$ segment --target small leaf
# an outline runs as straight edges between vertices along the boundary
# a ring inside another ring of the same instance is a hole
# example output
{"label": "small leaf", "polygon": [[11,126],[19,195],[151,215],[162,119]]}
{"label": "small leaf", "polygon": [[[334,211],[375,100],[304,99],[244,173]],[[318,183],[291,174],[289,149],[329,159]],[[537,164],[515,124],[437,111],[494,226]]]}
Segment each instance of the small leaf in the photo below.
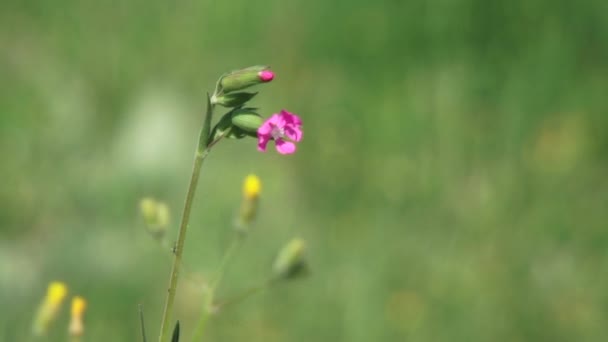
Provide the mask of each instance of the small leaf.
{"label": "small leaf", "polygon": [[171,342],[179,342],[180,327],[179,320],[178,320],[174,329],[172,337]]}
{"label": "small leaf", "polygon": [[145,330],[144,319],[143,308],[141,304],[139,304],[140,321],[142,337],[143,338],[143,342],[147,342]]}

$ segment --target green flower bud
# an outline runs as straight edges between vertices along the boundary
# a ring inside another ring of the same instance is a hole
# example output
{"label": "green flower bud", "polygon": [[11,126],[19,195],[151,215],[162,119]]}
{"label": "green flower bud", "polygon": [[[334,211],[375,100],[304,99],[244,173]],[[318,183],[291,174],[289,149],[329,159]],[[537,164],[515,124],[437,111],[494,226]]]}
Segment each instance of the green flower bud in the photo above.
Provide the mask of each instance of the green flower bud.
{"label": "green flower bud", "polygon": [[140,211],[146,225],[148,232],[158,239],[162,238],[166,232],[170,219],[170,212],[167,205],[152,198],[143,198],[140,202]]}
{"label": "green flower bud", "polygon": [[252,99],[258,92],[253,93],[249,92],[239,92],[227,94],[217,97],[212,98],[213,103],[219,104],[225,107],[238,107],[244,105],[248,101]]}
{"label": "green flower bud", "polygon": [[291,279],[303,274],[306,269],[305,250],[305,242],[301,239],[296,238],[292,240],[283,247],[276,258],[273,267],[273,272],[276,278]]}
{"label": "green flower bud", "polygon": [[231,92],[240,90],[262,83],[270,82],[274,77],[274,73],[271,72],[267,66],[254,66],[248,68],[237,70],[222,76],[219,82],[220,89],[220,93],[226,94]]}
{"label": "green flower bud", "polygon": [[241,129],[246,132],[251,133],[256,133],[258,129],[264,121],[260,115],[255,112],[253,108],[245,108],[234,111],[231,117],[231,121],[233,125]]}

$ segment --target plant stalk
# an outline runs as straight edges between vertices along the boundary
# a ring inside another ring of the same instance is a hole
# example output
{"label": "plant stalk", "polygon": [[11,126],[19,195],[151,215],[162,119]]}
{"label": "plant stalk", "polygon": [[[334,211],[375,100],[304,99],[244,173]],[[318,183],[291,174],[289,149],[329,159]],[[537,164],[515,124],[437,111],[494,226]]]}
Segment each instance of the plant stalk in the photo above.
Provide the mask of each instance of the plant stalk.
{"label": "plant stalk", "polygon": [[207,144],[209,137],[214,106],[211,104],[209,94],[207,94],[207,109],[202,128],[200,132],[198,144],[194,159],[192,173],[185,200],[184,208],[181,219],[177,240],[175,247],[172,268],[169,281],[168,291],[164,308],[159,337],[159,342],[165,341],[169,336],[171,323],[171,319],[180,269],[183,252],[192,206],[198,183],[201,168],[205,159],[209,153],[210,149]]}
{"label": "plant stalk", "polygon": [[215,297],[215,293],[222,279],[227,266],[236,251],[240,246],[244,236],[239,235],[235,235],[231,242],[231,243],[227,250],[225,251],[219,266],[215,277],[206,291],[200,318],[194,333],[192,341],[201,341],[207,322],[211,315],[215,310],[214,305]]}

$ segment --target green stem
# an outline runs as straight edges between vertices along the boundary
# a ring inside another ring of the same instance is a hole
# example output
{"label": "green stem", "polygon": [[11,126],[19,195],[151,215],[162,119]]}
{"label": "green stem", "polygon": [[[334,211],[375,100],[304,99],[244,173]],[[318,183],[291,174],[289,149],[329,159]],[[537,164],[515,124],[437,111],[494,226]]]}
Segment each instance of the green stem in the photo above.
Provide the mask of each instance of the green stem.
{"label": "green stem", "polygon": [[205,330],[206,324],[209,319],[213,309],[214,294],[212,289],[208,288],[204,296],[203,304],[200,318],[193,335],[192,341],[201,341]]}
{"label": "green stem", "polygon": [[251,287],[248,289],[233,297],[223,301],[217,304],[217,311],[221,310],[229,306],[233,306],[233,305],[241,302],[255,294],[267,289],[274,283],[274,279],[272,278],[263,283],[256,286]]}
{"label": "green stem", "polygon": [[174,302],[179,275],[184,246],[189,221],[194,198],[202,165],[210,150],[207,145],[209,137],[212,117],[214,106],[211,104],[209,94],[207,94],[207,110],[202,129],[199,136],[199,140],[193,164],[192,174],[187,192],[175,249],[173,263],[169,281],[168,291],[164,308],[159,337],[159,342],[163,342],[169,337],[170,331],[170,324]]}
{"label": "green stem", "polygon": [[242,238],[240,235],[236,235],[232,240],[230,245],[224,254],[219,267],[215,278],[211,285],[211,289],[214,290],[218,287],[222,279],[227,265],[236,251],[240,245]]}
{"label": "green stem", "polygon": [[209,320],[210,316],[214,311],[214,301],[215,293],[223,277],[226,267],[243,240],[243,236],[239,234],[236,234],[227,250],[225,251],[217,271],[215,278],[211,283],[210,287],[206,291],[200,318],[194,333],[192,341],[201,341],[206,326],[206,322]]}

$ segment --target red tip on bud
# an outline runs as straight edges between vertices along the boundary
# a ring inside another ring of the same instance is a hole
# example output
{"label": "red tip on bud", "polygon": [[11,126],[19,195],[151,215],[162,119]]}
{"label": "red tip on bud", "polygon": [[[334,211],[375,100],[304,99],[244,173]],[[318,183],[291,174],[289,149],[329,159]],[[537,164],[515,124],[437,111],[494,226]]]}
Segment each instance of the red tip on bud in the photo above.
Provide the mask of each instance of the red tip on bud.
{"label": "red tip on bud", "polygon": [[268,82],[272,81],[274,77],[274,73],[272,71],[268,70],[262,70],[264,71],[260,71],[258,74],[259,77],[262,82]]}

